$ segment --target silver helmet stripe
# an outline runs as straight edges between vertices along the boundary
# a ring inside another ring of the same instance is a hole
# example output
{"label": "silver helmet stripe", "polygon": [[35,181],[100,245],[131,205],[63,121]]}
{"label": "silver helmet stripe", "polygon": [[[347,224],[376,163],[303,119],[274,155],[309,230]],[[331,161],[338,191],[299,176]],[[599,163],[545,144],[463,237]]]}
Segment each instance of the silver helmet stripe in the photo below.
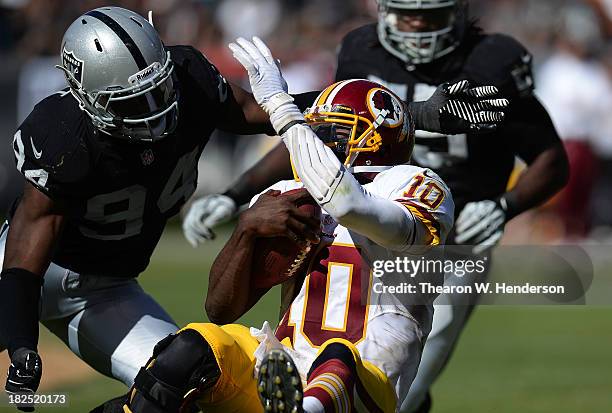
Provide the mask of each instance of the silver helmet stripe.
{"label": "silver helmet stripe", "polygon": [[93,10],[85,14],[99,20],[108,26],[122,41],[134,59],[139,69],[142,70],[146,69],[148,65],[141,51],[127,31],[118,23],[109,16],[97,10]]}
{"label": "silver helmet stripe", "polygon": [[155,29],[142,17],[126,9],[115,7],[105,7],[88,12],[74,21],[66,31],[62,41],[62,58],[61,67],[64,71],[73,95],[77,100],[81,108],[92,120],[94,126],[103,132],[116,137],[147,141],[160,139],[172,133],[177,122],[178,104],[178,92],[174,87],[172,59]]}

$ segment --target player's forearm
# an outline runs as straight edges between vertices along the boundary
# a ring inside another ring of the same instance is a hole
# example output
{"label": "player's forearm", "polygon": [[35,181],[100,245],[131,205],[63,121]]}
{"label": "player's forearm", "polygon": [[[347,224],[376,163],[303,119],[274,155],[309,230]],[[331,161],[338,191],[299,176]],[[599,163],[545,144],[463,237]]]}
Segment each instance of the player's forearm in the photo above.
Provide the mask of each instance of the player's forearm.
{"label": "player's forearm", "polygon": [[540,205],[545,202],[561,190],[567,183],[569,176],[569,166],[566,153],[563,145],[559,143],[540,154],[521,176],[516,186],[505,196],[509,201],[509,213],[508,220],[530,209]]}
{"label": "player's forearm", "polygon": [[61,215],[54,215],[34,216],[24,207],[20,207],[11,221],[11,226],[8,235],[4,258],[3,268],[21,268],[42,277],[46,271],[51,260],[54,248],[63,228],[65,218]]}
{"label": "player's forearm", "polygon": [[251,268],[255,238],[253,233],[239,223],[231,238],[216,258],[210,272],[208,292],[205,305],[206,313],[211,321],[218,324],[227,324],[235,321],[249,309],[254,301],[254,291],[250,288]]}
{"label": "player's forearm", "polygon": [[343,206],[331,205],[327,208],[335,211],[335,218],[338,223],[360,234],[382,246],[394,250],[402,250],[410,246],[417,227],[414,219],[403,207],[392,201],[371,194],[358,184],[351,191],[350,198],[342,202]]}
{"label": "player's forearm", "polygon": [[63,229],[65,218],[59,203],[53,200],[27,182],[24,187],[24,193],[17,209],[11,221],[4,256],[3,268],[21,268],[42,277],[46,271],[51,260],[54,249]]}
{"label": "player's forearm", "polygon": [[254,99],[252,94],[246,91],[239,86],[235,84],[230,83],[230,92],[227,97],[228,101],[225,112],[221,114],[217,124],[219,129],[232,133],[248,135],[255,134],[266,134],[273,135],[274,131],[271,127],[269,120],[269,116],[264,112]]}
{"label": "player's forearm", "polygon": [[238,178],[238,179],[224,195],[228,196],[234,200],[238,206],[248,203],[255,195],[260,193],[265,189],[277,182],[288,179],[292,177],[291,167],[289,154],[284,144],[279,144],[254,166]]}
{"label": "player's forearm", "polygon": [[38,313],[43,276],[49,264],[56,241],[59,237],[63,226],[64,218],[55,212],[55,204],[38,190],[27,184],[20,204],[12,220],[7,239],[3,269],[0,279],[0,337],[11,354],[20,347],[36,351],[38,340]]}

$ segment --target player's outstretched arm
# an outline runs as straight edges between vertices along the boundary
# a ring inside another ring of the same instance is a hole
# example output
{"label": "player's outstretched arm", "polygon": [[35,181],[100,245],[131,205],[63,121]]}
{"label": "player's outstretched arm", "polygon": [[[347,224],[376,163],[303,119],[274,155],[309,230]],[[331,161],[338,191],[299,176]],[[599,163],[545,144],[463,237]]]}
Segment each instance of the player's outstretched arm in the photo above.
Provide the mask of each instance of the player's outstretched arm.
{"label": "player's outstretched arm", "polygon": [[64,219],[57,204],[29,183],[26,183],[23,196],[11,222],[6,245],[2,273],[0,279],[0,338],[8,350],[11,361],[5,391],[14,393],[21,392],[35,392],[39,385],[42,373],[42,363],[37,351],[39,330],[38,325],[38,312],[43,276],[50,262],[55,244],[62,230]]}
{"label": "player's outstretched arm", "polygon": [[[249,94],[235,85],[231,86],[233,92],[230,97],[235,100],[235,104],[229,105],[232,109],[224,122],[227,126],[225,130],[242,133],[262,133],[267,127],[273,135],[280,129],[271,126],[269,122],[303,122],[303,117],[299,109],[293,104],[294,98],[287,93],[287,85],[277,65],[270,52],[260,39],[255,39],[253,44],[241,38],[229,45],[235,56],[247,69],[253,92]],[[192,246],[196,247],[201,243],[214,238],[213,228],[231,219],[237,211],[238,207],[266,188],[279,181],[291,177],[292,172],[288,151],[280,144],[252,168],[240,177],[238,181],[224,194],[211,195],[194,202],[183,222],[183,229],[185,237]],[[307,93],[295,97],[302,105],[313,98],[312,93]],[[258,65],[249,55],[256,51],[261,59]]]}
{"label": "player's outstretched arm", "polygon": [[233,322],[248,311],[268,290],[253,287],[251,281],[253,277],[252,270],[253,254],[256,238],[286,237],[299,243],[309,241],[318,242],[319,219],[314,219],[296,207],[298,201],[309,196],[306,191],[299,191],[279,198],[280,191],[269,191],[259,197],[256,203],[241,215],[233,234],[215,260],[211,269],[208,292],[205,307],[208,316],[211,321],[218,324],[225,324]]}
{"label": "player's outstretched arm", "polygon": [[337,222],[367,237],[382,246],[393,249],[402,249],[408,246],[416,227],[416,222],[413,216],[405,213],[402,207],[392,201],[369,194],[343,166],[329,147],[324,144],[305,123],[303,115],[283,88],[282,75],[270,51],[262,41],[254,37],[253,43],[242,38],[230,45],[235,57],[246,68],[257,101],[269,113],[272,125],[286,145],[295,168],[305,187],[321,207],[325,209]]}
{"label": "player's outstretched arm", "polygon": [[302,113],[294,103],[294,98],[287,93],[287,84],[281,73],[279,65],[272,55],[268,47],[258,38],[254,37],[252,42],[242,38],[238,38],[235,43],[229,45],[234,57],[243,65],[247,71],[255,100],[270,117],[270,122],[277,134],[281,135],[293,125],[297,123],[305,123]]}
{"label": "player's outstretched arm", "polygon": [[485,132],[495,130],[505,118],[505,111],[509,104],[508,99],[496,98],[499,90],[493,86],[470,87],[469,81],[462,80],[454,83],[446,83],[439,86],[433,96],[426,101],[409,103],[408,107],[413,116],[416,129],[446,134],[457,134],[471,132]]}
{"label": "player's outstretched arm", "polygon": [[274,135],[274,131],[271,127],[269,120],[269,116],[259,105],[252,94],[233,83],[228,83],[231,90],[227,98],[229,101],[226,105],[226,109],[222,114],[219,120],[218,126],[221,130],[232,133],[241,135],[262,134]]}
{"label": "player's outstretched arm", "polygon": [[[228,81],[228,86],[231,90],[231,93],[227,93],[225,105],[225,109],[221,114],[218,125],[220,129],[231,133],[247,135],[252,134],[262,134],[275,135],[276,133],[272,127],[270,121],[270,112],[261,106],[260,102],[264,101],[270,98],[270,92],[262,92],[260,87],[266,87],[265,84],[253,89],[253,93],[248,92],[239,86]],[[280,88],[293,102],[294,100],[301,109],[306,109],[321,91],[315,91],[292,95],[287,94],[288,89],[285,81],[280,73],[280,69],[277,68],[278,76],[274,74],[273,78],[279,81],[275,84],[268,87],[270,91],[276,90],[273,88]]]}

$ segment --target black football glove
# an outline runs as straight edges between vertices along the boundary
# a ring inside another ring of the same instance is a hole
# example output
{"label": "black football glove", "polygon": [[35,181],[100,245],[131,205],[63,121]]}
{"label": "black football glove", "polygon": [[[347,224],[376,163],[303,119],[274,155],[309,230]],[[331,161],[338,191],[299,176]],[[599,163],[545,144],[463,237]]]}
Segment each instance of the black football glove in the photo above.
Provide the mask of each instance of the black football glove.
{"label": "black football glove", "polygon": [[[11,364],[8,371],[6,385],[5,389],[8,394],[32,394],[36,392],[40,383],[42,375],[42,361],[39,355],[34,351],[22,347],[16,350],[11,357]],[[34,412],[34,405],[18,405],[18,409],[25,412]]]}
{"label": "black football glove", "polygon": [[507,99],[492,98],[499,93],[495,86],[485,86],[470,88],[469,81],[464,80],[453,83],[445,83],[439,86],[431,98],[427,101],[410,103],[409,107],[414,119],[416,129],[450,135],[471,132],[483,132],[495,130],[505,117],[504,111],[510,103]]}

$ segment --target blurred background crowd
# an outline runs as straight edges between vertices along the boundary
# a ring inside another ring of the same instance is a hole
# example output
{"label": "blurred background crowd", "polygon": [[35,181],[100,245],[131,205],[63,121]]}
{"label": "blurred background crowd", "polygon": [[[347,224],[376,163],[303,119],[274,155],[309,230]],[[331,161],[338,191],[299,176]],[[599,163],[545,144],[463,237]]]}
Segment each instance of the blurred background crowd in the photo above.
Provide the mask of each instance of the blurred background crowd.
{"label": "blurred background crowd", "polygon": [[[292,92],[316,90],[330,83],[334,75],[336,49],[344,35],[354,28],[376,20],[376,0],[108,0],[0,0],[0,146],[0,216],[4,215],[21,183],[15,168],[10,144],[15,129],[40,99],[64,87],[64,75],[53,67],[58,61],[61,37],[68,25],[82,12],[103,5],[120,5],[146,14],[152,9],[154,22],[166,44],[190,44],[201,50],[232,81],[245,84],[243,69],[232,58],[226,45],[238,36],[258,35],[267,41],[274,53],[283,63],[283,71]],[[515,239],[521,242],[556,239],[612,240],[612,0],[470,0],[470,13],[486,31],[507,33],[517,38],[534,54],[537,93],[549,111],[567,147],[572,167],[572,177],[566,190],[548,205],[514,225]],[[276,142],[271,138],[251,139],[226,137],[218,133],[201,161],[200,193],[223,191],[244,170]]]}

